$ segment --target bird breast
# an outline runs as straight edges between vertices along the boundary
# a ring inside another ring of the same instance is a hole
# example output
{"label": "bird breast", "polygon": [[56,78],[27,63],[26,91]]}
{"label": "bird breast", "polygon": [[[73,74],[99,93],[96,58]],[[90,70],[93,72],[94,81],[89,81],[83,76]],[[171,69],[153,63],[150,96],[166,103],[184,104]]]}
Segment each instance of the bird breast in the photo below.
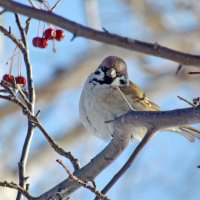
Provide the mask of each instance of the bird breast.
{"label": "bird breast", "polygon": [[[127,104],[122,96],[117,89],[113,88],[110,86],[104,86],[89,84],[85,84],[85,85],[82,92],[80,102],[80,115],[82,122],[87,129],[88,129],[94,134],[106,140],[112,138],[112,137],[114,130],[114,123],[110,122],[111,123],[106,123],[106,121],[114,120],[116,117],[124,114],[128,112],[130,109],[129,105]],[[141,135],[141,128],[140,131],[136,130],[134,131],[135,128],[133,128],[133,131],[138,133],[139,135],[139,139],[145,134],[144,130],[142,130],[142,136]]]}

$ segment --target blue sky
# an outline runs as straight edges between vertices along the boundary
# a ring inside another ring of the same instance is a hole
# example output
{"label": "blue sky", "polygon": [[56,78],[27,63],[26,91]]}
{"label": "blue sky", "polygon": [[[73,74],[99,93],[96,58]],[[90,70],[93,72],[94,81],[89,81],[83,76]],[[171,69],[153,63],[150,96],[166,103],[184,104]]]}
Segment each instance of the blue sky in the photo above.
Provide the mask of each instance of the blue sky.
{"label": "blue sky", "polygon": [[[200,171],[196,167],[200,162],[198,155],[198,150],[200,146],[199,141],[191,143],[176,133],[158,133],[146,147],[134,163],[123,177],[113,188],[107,195],[112,199],[163,200],[174,199],[172,200],[185,199],[196,200],[200,195],[199,185],[200,183]],[[77,38],[71,43],[72,34],[66,31],[66,36],[64,40],[56,43],[57,52],[53,53],[51,43],[48,48],[43,50],[32,47],[31,41],[37,34],[38,20],[32,20],[28,38],[35,85],[39,87],[51,79],[57,69],[68,67],[81,55],[88,51],[90,46],[90,42],[83,38]],[[121,0],[103,0],[99,2],[99,11],[101,26],[114,33],[150,42],[154,42],[155,36],[152,30],[145,26],[145,21],[136,11],[124,6]],[[41,122],[53,137],[64,132],[68,128],[73,127],[79,120],[78,105],[82,85],[73,89],[65,91],[60,94],[45,108],[45,101],[36,105],[39,110],[40,106],[44,109],[41,115]],[[174,34],[195,30],[199,24],[197,18],[190,10],[182,11],[177,13],[175,8],[176,0],[154,2],[150,0],[153,9],[163,11],[162,20],[166,22],[167,33]],[[31,177],[32,171],[27,171],[30,175],[31,185],[30,191],[36,196],[63,180],[63,177],[67,176],[64,171],[54,160],[60,156],[53,154],[51,159],[49,159],[48,167],[40,170],[37,175]],[[189,99],[200,95],[192,86],[192,83],[185,82],[164,95],[150,94],[154,92],[148,91],[149,95],[160,105],[162,109],[172,109],[180,107],[188,107],[185,103],[179,101],[176,96],[179,95]],[[88,134],[84,141],[77,141],[76,144],[66,147],[66,150],[71,151],[80,161],[82,165],[86,164],[93,157],[105,147],[106,143],[97,138]],[[58,7],[55,12],[71,20],[82,24],[87,25],[87,20],[84,8],[84,4],[82,0],[68,1],[63,0]],[[132,142],[122,155],[110,166],[99,175],[96,180],[98,188],[101,189],[112,177],[127,159],[139,142]],[[140,63],[138,59],[134,59],[135,54],[133,51],[133,56],[126,59],[129,68],[130,78],[144,89],[148,89],[150,78],[141,72]],[[146,62],[151,69],[162,71],[163,68],[163,74],[171,70],[171,74],[175,73],[177,64],[163,59],[150,56],[145,56]],[[8,68],[5,64],[11,53],[15,47],[9,40],[5,39],[1,48],[0,63],[1,64],[0,75],[8,72]],[[20,157],[21,149],[26,132],[26,125],[22,126],[18,134],[16,153],[10,168],[17,168],[17,163]],[[37,152],[37,148],[47,142],[37,129],[32,142],[30,154]],[[85,189],[81,189],[72,195],[72,199],[93,199],[93,194]],[[12,24],[12,32],[18,35],[16,26],[13,26],[14,16],[7,12],[2,18],[7,27]],[[19,115],[17,114],[3,121],[2,125],[6,130],[8,123],[10,127],[17,125],[9,123]],[[17,68],[15,64],[13,73],[17,73]],[[22,66],[24,73],[26,68]],[[169,66],[168,70],[163,67]],[[0,149],[3,148],[0,142]],[[22,16],[22,20],[27,19]]]}

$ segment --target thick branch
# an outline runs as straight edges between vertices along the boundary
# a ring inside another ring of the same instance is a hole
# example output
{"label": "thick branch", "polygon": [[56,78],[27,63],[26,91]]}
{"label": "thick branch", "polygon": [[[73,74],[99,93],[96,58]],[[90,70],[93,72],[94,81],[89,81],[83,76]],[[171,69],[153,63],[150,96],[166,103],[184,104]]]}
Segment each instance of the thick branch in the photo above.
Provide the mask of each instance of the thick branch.
{"label": "thick branch", "polygon": [[[74,173],[75,176],[84,181],[93,181],[93,180],[98,174],[115,160],[120,154],[128,144],[130,136],[124,137],[119,140],[117,137],[112,140],[105,149],[101,152],[84,167]],[[62,182],[53,188],[49,191],[41,195],[40,197],[34,198],[34,200],[54,199],[55,200],[62,199],[64,200],[68,198],[68,196],[80,187],[80,185],[79,185],[70,179],[67,179]]]}
{"label": "thick branch", "polygon": [[30,7],[19,3],[8,0],[0,0],[0,6],[9,11],[22,14],[33,18],[42,20],[63,28],[69,31],[75,35],[73,36],[81,36],[86,38],[113,45],[131,50],[147,54],[156,56],[174,61],[179,63],[183,65],[191,65],[200,66],[200,55],[193,55],[170,49],[162,46],[157,43],[149,43],[125,37],[122,37],[118,35],[112,34],[107,31],[103,31],[105,32],[95,30],[82,25],[71,21],[53,13],[48,12]]}
{"label": "thick branch", "polygon": [[[136,112],[132,111],[118,118],[114,121],[109,123],[115,123],[116,127],[114,136],[115,136],[109,145],[89,163],[85,166],[79,170],[75,172],[75,176],[76,176],[82,180],[85,181],[94,179],[98,174],[115,160],[127,145],[130,138],[130,133],[133,126],[138,126],[145,127],[149,130],[158,130],[171,127],[178,126],[182,126],[186,124],[191,124],[200,123],[200,111],[199,107],[193,108],[180,109],[168,111],[160,111],[156,112],[146,111]],[[69,179],[67,179],[62,182],[47,192],[43,194],[39,197],[34,200],[40,200],[45,199],[52,198],[56,200],[60,198],[66,199],[68,195],[69,195],[80,187]],[[136,153],[134,156],[138,154]]]}
{"label": "thick branch", "polygon": [[200,123],[200,110],[199,106],[197,107],[187,108],[183,109],[179,109],[167,111],[158,111],[154,112],[140,111],[132,111],[123,116],[122,116],[115,120],[120,123],[124,124],[123,126],[142,126],[148,127],[149,125],[154,127],[154,128],[158,130],[173,127],[183,126],[187,124],[195,124]]}
{"label": "thick branch", "polygon": [[[156,131],[154,130],[149,129],[146,134],[142,140],[133,152],[127,161],[123,166],[114,176],[104,188],[101,192],[104,194],[106,194],[120,178],[128,169],[134,161],[143,148],[150,140]],[[97,199],[100,200],[99,197],[96,197],[95,200]]]}
{"label": "thick branch", "polygon": [[[27,74],[28,86],[28,97],[30,104],[27,105],[32,115],[33,114],[34,116],[35,98],[35,90],[33,80],[32,72],[32,68],[29,56],[29,51],[27,47],[27,40],[25,32],[23,27],[22,26],[20,18],[18,14],[15,14],[16,21],[18,28],[20,32],[23,43],[26,48],[22,51]],[[28,158],[29,152],[30,147],[34,131],[34,127],[30,121],[28,121],[28,128],[26,137],[24,142],[20,159],[20,162],[18,163],[19,173],[19,182],[20,186],[24,188],[27,179],[26,170],[26,166]],[[19,190],[17,197],[17,200],[23,199],[22,198],[22,196]]]}

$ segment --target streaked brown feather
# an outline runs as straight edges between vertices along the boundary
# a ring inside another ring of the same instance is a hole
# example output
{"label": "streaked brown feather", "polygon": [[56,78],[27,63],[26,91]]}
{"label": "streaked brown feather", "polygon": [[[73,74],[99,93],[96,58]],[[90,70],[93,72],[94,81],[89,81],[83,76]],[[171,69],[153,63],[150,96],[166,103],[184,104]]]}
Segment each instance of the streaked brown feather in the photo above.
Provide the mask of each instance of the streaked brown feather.
{"label": "streaked brown feather", "polygon": [[124,93],[122,94],[126,95],[127,99],[129,102],[133,107],[137,107],[139,111],[140,110],[155,111],[159,111],[160,109],[158,105],[148,99],[143,91],[137,85],[130,81],[129,82],[129,86],[124,87],[120,87],[120,90]]}
{"label": "streaked brown feather", "polygon": [[[159,111],[160,109],[160,107],[156,104],[148,99],[143,91],[135,84],[130,81],[130,82],[129,86],[124,87],[120,87],[120,88],[123,93],[127,98],[127,99],[133,108],[139,111]],[[200,131],[190,126],[182,126],[184,127],[180,127],[169,129],[171,128],[167,129],[170,131],[171,130],[175,132],[179,133],[183,135],[189,140],[192,142],[194,141],[194,138],[196,138],[200,139]]]}

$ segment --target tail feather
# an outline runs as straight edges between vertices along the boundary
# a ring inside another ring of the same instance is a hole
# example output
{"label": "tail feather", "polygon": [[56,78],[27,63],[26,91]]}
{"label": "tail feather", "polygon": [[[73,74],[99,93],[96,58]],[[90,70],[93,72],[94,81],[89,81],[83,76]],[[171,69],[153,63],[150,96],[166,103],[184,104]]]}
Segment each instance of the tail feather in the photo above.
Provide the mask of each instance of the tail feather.
{"label": "tail feather", "polygon": [[167,129],[169,131],[177,132],[178,133],[182,135],[191,142],[194,142],[196,138],[197,139],[200,139],[200,130],[194,128],[189,126],[184,126],[182,127],[175,127]]}
{"label": "tail feather", "polygon": [[190,126],[185,126],[178,128],[185,133],[191,135],[196,139],[200,139],[200,130],[194,128]]}

